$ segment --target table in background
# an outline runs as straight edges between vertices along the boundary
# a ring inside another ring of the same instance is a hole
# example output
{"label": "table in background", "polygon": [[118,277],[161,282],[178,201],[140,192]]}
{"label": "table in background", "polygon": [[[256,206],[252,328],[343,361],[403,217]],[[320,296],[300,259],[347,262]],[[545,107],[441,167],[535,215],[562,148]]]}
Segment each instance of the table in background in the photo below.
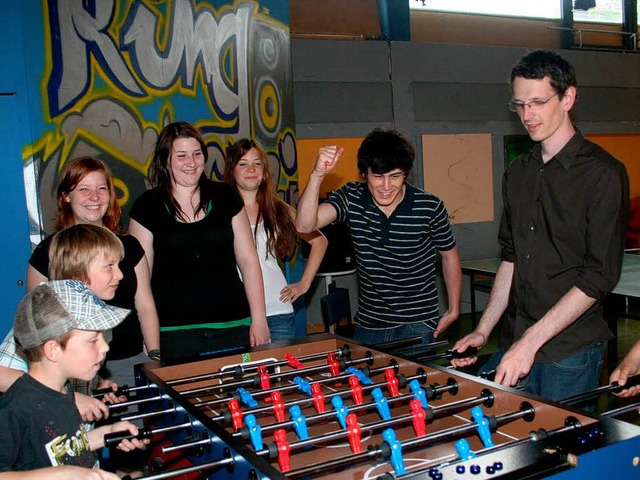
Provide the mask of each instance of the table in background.
{"label": "table in background", "polygon": [[324,279],[325,284],[324,289],[325,295],[331,292],[329,289],[334,277],[346,276],[347,275],[352,275],[356,273],[356,269],[356,268],[345,270],[343,271],[325,272],[320,272],[316,273],[316,277],[320,277]]}
{"label": "table in background", "polygon": [[501,262],[501,258],[491,258],[489,259],[485,259],[461,262],[462,273],[469,276],[470,280],[470,289],[471,319],[472,327],[474,330],[477,324],[476,307],[476,295],[475,297],[476,288],[480,287],[484,290],[490,290],[492,285],[490,285],[484,280],[478,281],[477,276],[480,275],[483,277],[495,277],[497,271]]}
{"label": "table in background", "polygon": [[[615,303],[615,298],[620,297],[624,299],[635,298],[640,298],[640,254],[624,254],[620,279],[614,289],[604,303],[604,314],[610,329],[615,337],[609,342],[607,350],[608,366],[609,373],[613,370],[617,364],[617,321],[618,313]],[[482,284],[477,278],[479,274],[484,277],[494,277],[501,263],[501,258],[485,259],[461,262],[462,273],[468,275],[470,279],[470,296],[472,320],[472,328],[476,327],[476,304],[475,291],[479,286],[485,290],[488,286],[485,280]]]}

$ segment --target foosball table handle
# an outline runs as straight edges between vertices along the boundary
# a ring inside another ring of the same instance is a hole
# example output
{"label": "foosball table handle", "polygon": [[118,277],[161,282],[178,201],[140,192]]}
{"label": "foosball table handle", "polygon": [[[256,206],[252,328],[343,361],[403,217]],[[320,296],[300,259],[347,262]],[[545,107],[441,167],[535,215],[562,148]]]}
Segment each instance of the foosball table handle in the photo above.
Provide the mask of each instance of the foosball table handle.
{"label": "foosball table handle", "polygon": [[138,435],[133,435],[127,430],[105,434],[104,441],[105,447],[111,448],[118,446],[124,439],[131,440],[135,438],[140,439],[140,440],[150,438],[152,433],[150,429],[145,427],[140,429]]}
{"label": "foosball table handle", "polygon": [[467,349],[462,352],[460,352],[456,350],[450,350],[451,357],[452,359],[465,358],[476,356],[479,350],[475,347],[467,347]]}

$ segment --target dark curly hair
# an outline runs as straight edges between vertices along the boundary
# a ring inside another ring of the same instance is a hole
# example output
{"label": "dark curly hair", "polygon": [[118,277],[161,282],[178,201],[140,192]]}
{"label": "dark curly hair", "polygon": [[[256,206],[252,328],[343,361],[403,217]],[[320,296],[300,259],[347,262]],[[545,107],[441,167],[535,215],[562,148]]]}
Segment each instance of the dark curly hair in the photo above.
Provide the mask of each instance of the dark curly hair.
{"label": "dark curly hair", "polygon": [[375,174],[382,174],[387,173],[398,168],[408,175],[412,167],[415,156],[415,151],[410,141],[402,134],[396,130],[390,129],[375,129],[366,136],[359,148],[357,155],[357,164],[358,170],[363,176],[367,174],[369,169]]}
{"label": "dark curly hair", "polygon": [[574,69],[565,59],[555,52],[547,50],[537,50],[522,57],[518,63],[513,68],[511,72],[511,82],[512,86],[516,77],[521,77],[527,79],[542,79],[548,76],[552,87],[561,97],[569,87],[577,87],[577,82]]}

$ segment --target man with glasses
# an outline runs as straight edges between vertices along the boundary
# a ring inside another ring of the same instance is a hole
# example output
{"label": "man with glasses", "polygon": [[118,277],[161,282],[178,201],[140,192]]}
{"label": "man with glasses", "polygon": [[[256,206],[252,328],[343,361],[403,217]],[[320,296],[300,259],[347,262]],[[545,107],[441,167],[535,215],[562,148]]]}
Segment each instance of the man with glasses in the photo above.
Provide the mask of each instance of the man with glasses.
{"label": "man with glasses", "polygon": [[[318,196],[322,180],[335,166],[342,153],[342,148],[327,146],[320,148],[309,182],[299,201],[296,226],[300,232],[310,232],[334,222],[347,223],[350,229],[355,254],[359,286],[359,299],[355,322],[354,338],[362,343],[375,344],[413,336],[421,337],[423,345],[429,342],[458,318],[461,286],[461,272],[459,256],[445,206],[439,198],[415,187],[406,181],[415,157],[414,149],[410,142],[397,131],[377,129],[367,135],[359,148],[357,166],[364,182],[350,182],[329,195],[327,201],[319,205]],[[437,252],[440,253],[449,306],[446,314],[439,316],[435,269]]]}
{"label": "man with glasses", "polygon": [[[481,369],[481,373],[495,370],[495,381],[508,386],[519,385],[529,392],[557,400],[597,388],[602,367],[604,344],[612,336],[603,317],[602,301],[615,286],[620,275],[629,207],[629,185],[625,166],[598,146],[585,139],[572,123],[570,113],[577,96],[576,79],[573,67],[559,55],[550,51],[535,51],[523,57],[511,72],[512,99],[508,108],[517,114],[535,145],[510,166],[503,178],[504,209],[499,232],[502,259],[488,303],[476,329],[456,343],[453,348],[459,351],[483,346],[498,321],[503,318],[497,351]],[[453,360],[454,366],[467,366],[477,360],[473,358]]]}

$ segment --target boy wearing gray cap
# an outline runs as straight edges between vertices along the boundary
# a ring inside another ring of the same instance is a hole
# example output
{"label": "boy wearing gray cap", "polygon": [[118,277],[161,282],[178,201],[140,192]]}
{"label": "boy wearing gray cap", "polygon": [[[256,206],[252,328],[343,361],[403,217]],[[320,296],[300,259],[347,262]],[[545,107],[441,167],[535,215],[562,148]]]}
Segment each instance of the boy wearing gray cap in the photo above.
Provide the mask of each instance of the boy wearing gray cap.
{"label": "boy wearing gray cap", "polygon": [[[129,311],[108,305],[92,293],[83,282],[75,280],[63,280],[43,283],[27,294],[19,304],[14,320],[14,332],[17,343],[23,350],[29,364],[29,372],[21,376],[0,399],[0,461],[0,479],[18,478],[10,472],[30,471],[28,475],[20,474],[21,479],[91,478],[116,479],[116,475],[104,471],[88,470],[98,468],[98,463],[92,451],[104,447],[104,434],[126,430],[135,436],[139,431],[130,422],[119,422],[91,430],[88,424],[83,423],[75,404],[73,391],[67,381],[72,378],[88,381],[94,377],[109,348],[103,337],[103,331],[115,327],[128,315]],[[128,451],[141,447],[146,442],[123,440],[117,449]]]}

